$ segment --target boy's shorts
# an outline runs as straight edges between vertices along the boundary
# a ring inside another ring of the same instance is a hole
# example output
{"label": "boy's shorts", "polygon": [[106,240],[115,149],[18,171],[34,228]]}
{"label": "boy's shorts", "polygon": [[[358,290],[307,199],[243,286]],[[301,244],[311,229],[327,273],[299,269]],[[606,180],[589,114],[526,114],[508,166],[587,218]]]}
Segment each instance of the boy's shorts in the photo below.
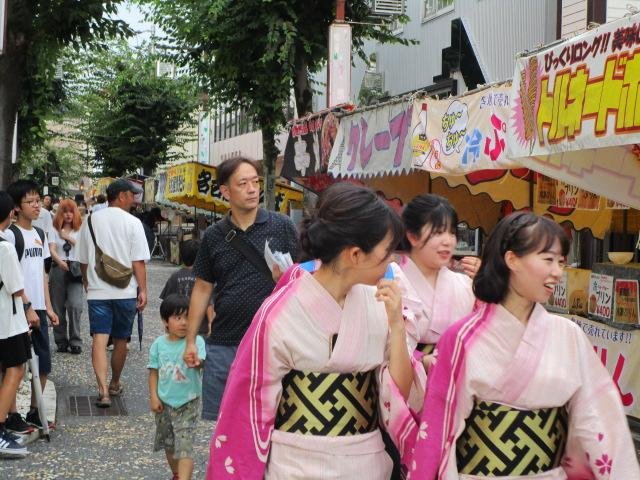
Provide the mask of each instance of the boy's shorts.
{"label": "boy's shorts", "polygon": [[45,310],[34,310],[38,315],[40,324],[39,328],[33,328],[31,334],[31,341],[34,351],[38,358],[39,371],[40,375],[47,375],[51,373],[52,366],[51,359],[51,354],[49,342],[49,332],[48,319]]}
{"label": "boy's shorts", "polygon": [[31,344],[29,336],[27,332],[3,339],[0,339],[0,362],[2,365],[3,370],[7,368],[17,367],[27,362],[31,357]]}
{"label": "boy's shorts", "polygon": [[136,307],[137,301],[136,297],[129,299],[93,300],[88,300],[88,308],[90,327],[90,334],[107,334],[116,339],[125,339],[131,336],[132,328],[137,311]]}
{"label": "boy's shorts", "polygon": [[163,449],[171,453],[174,459],[189,458],[193,458],[193,439],[195,435],[195,429],[200,407],[200,398],[196,398],[177,408],[173,408],[163,402],[164,410],[160,413],[156,413],[156,431],[154,445],[154,452]]}

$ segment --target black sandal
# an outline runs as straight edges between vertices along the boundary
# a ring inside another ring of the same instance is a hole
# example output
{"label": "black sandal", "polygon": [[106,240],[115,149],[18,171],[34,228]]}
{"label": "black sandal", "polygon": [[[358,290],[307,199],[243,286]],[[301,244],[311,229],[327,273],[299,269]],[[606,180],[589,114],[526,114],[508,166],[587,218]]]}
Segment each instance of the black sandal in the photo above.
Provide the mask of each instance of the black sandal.
{"label": "black sandal", "polygon": [[96,401],[95,403],[97,407],[102,408],[110,408],[112,403],[110,397],[106,396],[102,396],[102,397],[99,396]]}

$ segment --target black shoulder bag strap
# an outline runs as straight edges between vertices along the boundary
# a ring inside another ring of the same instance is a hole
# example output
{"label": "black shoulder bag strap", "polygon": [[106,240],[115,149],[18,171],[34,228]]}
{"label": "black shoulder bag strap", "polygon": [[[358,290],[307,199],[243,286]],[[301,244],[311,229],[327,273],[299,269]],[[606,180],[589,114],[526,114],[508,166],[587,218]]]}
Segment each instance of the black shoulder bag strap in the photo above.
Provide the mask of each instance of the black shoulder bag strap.
{"label": "black shoulder bag strap", "polygon": [[236,229],[232,225],[230,220],[227,217],[217,223],[221,229],[225,237],[225,241],[243,255],[255,268],[272,282],[273,282],[272,273],[263,257],[258,252],[254,246],[248,243],[238,236]]}

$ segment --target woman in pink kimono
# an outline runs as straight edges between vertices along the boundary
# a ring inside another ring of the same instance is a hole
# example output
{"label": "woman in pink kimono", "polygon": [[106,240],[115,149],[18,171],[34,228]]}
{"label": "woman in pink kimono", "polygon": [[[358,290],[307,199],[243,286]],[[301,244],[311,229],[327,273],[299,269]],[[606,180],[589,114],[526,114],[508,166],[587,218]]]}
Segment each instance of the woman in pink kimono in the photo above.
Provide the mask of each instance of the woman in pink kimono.
{"label": "woman in pink kimono", "polygon": [[472,278],[480,261],[474,257],[464,257],[461,263],[467,274],[454,272],[449,268],[456,245],[456,235],[458,220],[457,214],[450,202],[443,197],[431,194],[424,194],[416,197],[407,204],[402,215],[409,247],[408,254],[400,255],[397,261],[406,279],[421,300],[420,311],[416,316],[417,336],[417,349],[424,354],[430,354],[442,334],[450,325],[472,311],[475,299],[472,290]]}
{"label": "woman in pink kimono", "polygon": [[407,399],[421,406],[424,391],[415,377],[423,367],[412,359],[407,344],[400,289],[395,280],[383,279],[393,251],[403,235],[402,223],[393,211],[370,190],[350,184],[336,184],[325,191],[319,200],[317,213],[303,224],[301,243],[307,253],[321,262],[313,274],[295,266],[258,311],[239,348],[223,398],[219,420],[212,438],[207,478],[213,480],[228,478],[255,479],[347,479],[388,480],[393,464],[386,453],[379,426],[386,426],[395,412],[403,411],[410,421]]}
{"label": "woman in pink kimono", "polygon": [[542,307],[560,280],[569,243],[562,229],[549,219],[519,211],[507,217],[498,224],[485,247],[481,267],[473,282],[476,298],[486,303],[447,330],[437,344],[434,363],[429,371],[427,392],[412,459],[409,463],[409,478],[413,480],[447,480],[492,478],[538,480],[590,480],[594,479],[639,480],[640,474],[635,451],[617,389],[582,330],[567,318],[550,314]]}

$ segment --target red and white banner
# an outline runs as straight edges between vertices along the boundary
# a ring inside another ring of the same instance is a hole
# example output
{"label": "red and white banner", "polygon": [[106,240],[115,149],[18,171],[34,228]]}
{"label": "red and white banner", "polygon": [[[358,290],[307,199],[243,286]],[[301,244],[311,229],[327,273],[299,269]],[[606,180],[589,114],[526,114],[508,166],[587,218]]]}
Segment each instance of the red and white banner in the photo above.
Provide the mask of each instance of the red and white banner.
{"label": "red and white banner", "polygon": [[597,355],[610,373],[620,393],[625,412],[633,417],[640,418],[640,330],[621,330],[614,327],[578,316],[569,317],[579,326],[589,338]]}

